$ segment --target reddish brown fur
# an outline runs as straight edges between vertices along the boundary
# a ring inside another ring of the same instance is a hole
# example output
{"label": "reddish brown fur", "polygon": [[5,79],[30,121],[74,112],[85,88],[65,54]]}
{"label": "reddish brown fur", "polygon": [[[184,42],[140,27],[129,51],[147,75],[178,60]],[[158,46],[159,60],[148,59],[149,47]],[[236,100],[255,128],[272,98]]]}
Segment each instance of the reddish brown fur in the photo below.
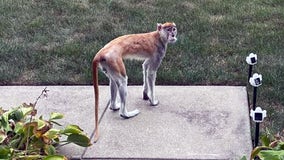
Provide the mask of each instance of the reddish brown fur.
{"label": "reddish brown fur", "polygon": [[112,67],[113,70],[126,77],[126,73],[124,65],[122,64],[123,62],[121,58],[133,58],[140,59],[138,58],[144,59],[152,56],[152,54],[156,53],[156,43],[160,43],[157,40],[159,36],[158,30],[153,32],[140,34],[134,34],[122,36],[115,39],[111,41],[103,48],[98,52],[94,59],[94,61],[99,62],[107,57],[107,64]]}
{"label": "reddish brown fur", "polygon": [[168,37],[165,37],[165,35],[160,35],[159,32],[161,28],[172,27],[176,24],[167,22],[162,25],[160,29],[159,26],[156,31],[151,32],[147,33],[136,34],[132,34],[119,37],[111,41],[100,50],[96,55],[93,60],[93,80],[95,96],[95,114],[96,120],[95,141],[97,141],[98,137],[98,102],[99,98],[98,81],[98,73],[97,69],[100,63],[104,63],[115,73],[124,77],[126,77],[126,72],[124,64],[122,60],[126,58],[143,59],[155,56],[153,55],[158,53],[158,46],[162,44],[166,45],[168,42]]}

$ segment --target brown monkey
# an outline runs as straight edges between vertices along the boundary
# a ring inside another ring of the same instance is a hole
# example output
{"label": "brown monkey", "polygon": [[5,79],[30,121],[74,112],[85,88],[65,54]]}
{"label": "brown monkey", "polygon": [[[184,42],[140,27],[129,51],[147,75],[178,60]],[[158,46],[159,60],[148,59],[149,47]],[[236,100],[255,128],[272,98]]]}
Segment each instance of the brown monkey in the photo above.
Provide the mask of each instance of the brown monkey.
{"label": "brown monkey", "polygon": [[[115,110],[119,110],[120,116],[124,118],[130,118],[135,116],[139,114],[139,110],[127,111],[125,104],[126,100],[127,92],[127,76],[125,67],[123,61],[123,59],[129,58],[132,59],[144,60],[143,67],[143,78],[144,82],[143,87],[143,100],[149,100],[151,105],[154,106],[158,105],[159,101],[155,99],[155,93],[154,89],[156,76],[156,73],[165,55],[168,43],[175,43],[177,40],[176,36],[177,34],[177,29],[175,23],[168,22],[163,24],[157,23],[157,30],[152,32],[146,33],[125,35],[117,38],[111,41],[107,44],[98,52],[94,58],[92,63],[93,67],[93,81],[95,96],[95,122],[96,126],[95,131],[95,142],[97,141],[99,136],[98,129],[98,110],[99,100],[98,77],[98,68],[99,66],[102,70],[110,80],[110,88],[111,94],[110,105],[110,109]],[[117,93],[120,97],[120,102],[117,102]]]}

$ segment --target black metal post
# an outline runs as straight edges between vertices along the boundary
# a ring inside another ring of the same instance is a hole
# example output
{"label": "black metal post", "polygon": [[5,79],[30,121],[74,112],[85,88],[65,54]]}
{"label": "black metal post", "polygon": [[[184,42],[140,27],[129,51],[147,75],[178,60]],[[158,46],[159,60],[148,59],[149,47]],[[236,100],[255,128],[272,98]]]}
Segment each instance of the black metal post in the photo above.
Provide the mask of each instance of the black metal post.
{"label": "black metal post", "polygon": [[[247,58],[246,60],[249,65],[248,76],[248,82],[250,82],[250,78],[252,77],[252,69],[254,64],[256,64],[257,57],[252,52]],[[250,84],[253,86],[254,90],[253,88],[253,104],[252,108],[254,112],[256,108],[257,91],[257,87],[260,85],[257,84],[253,85],[254,84]],[[254,147],[257,147],[259,142],[259,122],[256,122],[255,133]]]}
{"label": "black metal post", "polygon": [[248,78],[248,82],[249,80],[252,75],[252,69],[253,65],[249,65]]}
{"label": "black metal post", "polygon": [[[258,146],[259,140],[259,124],[260,123],[256,122],[255,131],[255,137],[254,144],[254,148]],[[256,108],[256,103],[257,91],[257,87],[254,87],[253,96],[253,110],[257,109]]]}
{"label": "black metal post", "polygon": [[254,143],[255,141],[254,148],[258,146],[259,140],[259,124],[261,123],[256,122],[255,133],[255,139]]}
{"label": "black metal post", "polygon": [[257,87],[254,87],[253,94],[253,110],[257,109],[256,108],[256,104],[257,92]]}

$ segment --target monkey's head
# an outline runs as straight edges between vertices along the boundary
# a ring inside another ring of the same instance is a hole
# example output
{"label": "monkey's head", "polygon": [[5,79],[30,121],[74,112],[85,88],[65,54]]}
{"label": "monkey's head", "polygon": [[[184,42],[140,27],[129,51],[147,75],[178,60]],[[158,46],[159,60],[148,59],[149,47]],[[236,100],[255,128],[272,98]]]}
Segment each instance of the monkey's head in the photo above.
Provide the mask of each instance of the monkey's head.
{"label": "monkey's head", "polygon": [[163,24],[159,23],[157,23],[157,29],[163,41],[166,41],[168,43],[175,43],[177,40],[176,35],[177,37],[177,29],[175,23],[171,22],[167,22]]}

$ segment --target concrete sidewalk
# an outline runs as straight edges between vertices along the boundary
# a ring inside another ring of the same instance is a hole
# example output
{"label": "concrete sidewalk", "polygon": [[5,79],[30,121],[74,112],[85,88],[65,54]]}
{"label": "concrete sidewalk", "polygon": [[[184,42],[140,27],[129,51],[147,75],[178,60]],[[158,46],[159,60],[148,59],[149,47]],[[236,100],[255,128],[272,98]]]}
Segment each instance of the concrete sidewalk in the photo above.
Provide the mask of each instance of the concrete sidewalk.
{"label": "concrete sidewalk", "polygon": [[[100,138],[98,142],[90,147],[84,148],[71,144],[60,148],[60,152],[74,159],[185,159],[239,159],[244,155],[248,157],[252,148],[251,139],[246,88],[242,87],[218,86],[157,86],[156,91],[156,95],[160,102],[159,107],[154,107],[150,106],[148,101],[142,101],[142,86],[128,86],[128,93],[127,104],[128,110],[139,109],[141,112],[138,116],[127,120],[121,118],[118,112],[114,112],[107,109],[102,118],[100,126]],[[43,115],[47,118],[49,113],[54,112],[59,112],[64,114],[65,118],[59,122],[64,125],[71,124],[78,124],[88,135],[92,135],[94,128],[94,98],[92,86],[48,86],[47,89],[49,90],[47,99],[40,99],[37,105],[38,115]],[[43,86],[0,86],[0,106],[6,108],[17,106],[24,102],[29,103],[33,103],[45,87]],[[109,90],[108,86],[100,86],[100,116],[106,107],[109,97]]]}

